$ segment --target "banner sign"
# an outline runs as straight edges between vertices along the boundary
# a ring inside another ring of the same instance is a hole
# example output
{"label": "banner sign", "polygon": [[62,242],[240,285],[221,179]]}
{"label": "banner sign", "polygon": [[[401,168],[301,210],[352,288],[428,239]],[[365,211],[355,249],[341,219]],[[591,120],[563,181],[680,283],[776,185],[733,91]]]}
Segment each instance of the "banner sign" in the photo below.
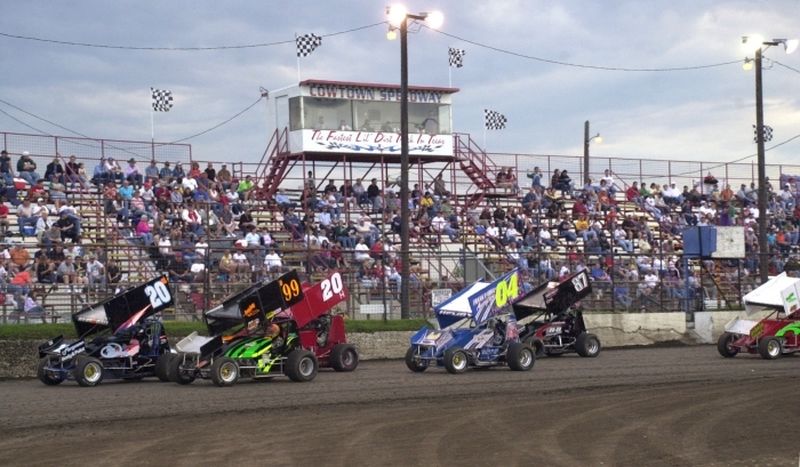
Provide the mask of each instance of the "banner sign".
{"label": "banner sign", "polygon": [[[400,89],[380,87],[380,88],[347,84],[329,83],[314,83],[302,88],[304,95],[321,98],[387,102],[398,102],[402,99]],[[439,90],[410,88],[408,92],[408,102],[413,103],[432,103],[436,104],[447,103],[450,94]]]}
{"label": "banner sign", "polygon": [[[290,143],[292,152],[323,152],[400,155],[401,151],[401,138],[398,133],[388,132],[376,132],[333,130],[307,130],[291,132]],[[453,156],[453,135],[433,135],[412,133],[408,135],[409,141],[409,154],[420,156]],[[302,134],[301,147],[297,148],[294,141],[296,132]]]}

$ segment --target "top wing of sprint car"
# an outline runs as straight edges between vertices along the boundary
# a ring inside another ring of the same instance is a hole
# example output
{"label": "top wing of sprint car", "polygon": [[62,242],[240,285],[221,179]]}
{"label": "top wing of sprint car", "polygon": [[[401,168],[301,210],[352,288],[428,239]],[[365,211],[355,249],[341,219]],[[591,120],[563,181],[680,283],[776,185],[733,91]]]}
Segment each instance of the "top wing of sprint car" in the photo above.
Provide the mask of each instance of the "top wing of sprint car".
{"label": "top wing of sprint car", "polygon": [[[205,312],[203,316],[210,336],[200,336],[194,332],[179,342],[177,347],[180,352],[208,355],[222,347],[225,342],[231,338],[247,336],[263,328],[265,324],[274,319],[279,312],[302,301],[304,296],[300,281],[296,271],[291,271],[272,281],[255,284],[227,298],[219,305]],[[229,336],[223,336],[227,331],[232,331]]]}
{"label": "top wing of sprint car", "polygon": [[548,282],[543,283],[536,287],[512,305],[514,314],[519,324],[526,324],[543,315],[549,315],[554,316],[566,311],[574,304],[591,294],[591,283],[587,271],[583,270],[568,277],[560,283]]}
{"label": "top wing of sprint car", "polygon": [[[169,286],[169,279],[165,274],[143,284],[127,289],[112,297],[88,306],[73,314],[72,319],[79,340],[71,345],[75,347],[72,353],[78,353],[77,346],[83,348],[83,341],[89,336],[103,332],[117,333],[133,326],[144,319],[173,305],[173,299]],[[60,336],[39,346],[40,356],[44,356],[43,352],[61,345],[64,337]]]}
{"label": "top wing of sprint car", "polygon": [[770,317],[774,314],[783,313],[787,320],[800,320],[800,279],[789,276],[785,272],[771,278],[766,282],[743,297],[747,318],[736,318],[726,324],[725,328],[727,332],[739,334],[750,334],[751,330],[760,322],[753,317],[771,309]]}
{"label": "top wing of sprint car", "polygon": [[331,311],[333,307],[348,299],[348,291],[343,281],[341,274],[337,271],[332,271],[325,279],[314,285],[307,283],[302,283],[303,294],[302,299],[293,304],[285,311],[277,316],[290,318],[294,320],[298,328],[303,328],[308,324]]}

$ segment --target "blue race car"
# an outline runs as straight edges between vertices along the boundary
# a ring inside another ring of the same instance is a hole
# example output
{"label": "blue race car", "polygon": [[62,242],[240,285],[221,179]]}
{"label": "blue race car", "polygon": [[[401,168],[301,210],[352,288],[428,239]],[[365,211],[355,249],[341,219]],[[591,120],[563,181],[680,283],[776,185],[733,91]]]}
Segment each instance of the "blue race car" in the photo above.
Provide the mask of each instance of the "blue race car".
{"label": "blue race car", "polygon": [[515,317],[507,311],[509,306],[522,295],[518,270],[514,270],[491,283],[477,282],[435,307],[434,311],[439,325],[439,329],[423,328],[412,336],[405,360],[407,367],[414,372],[422,372],[431,366],[444,366],[450,374],[462,373],[469,367],[487,367],[505,365],[516,371],[528,371],[534,366],[535,353],[532,347],[521,342]]}

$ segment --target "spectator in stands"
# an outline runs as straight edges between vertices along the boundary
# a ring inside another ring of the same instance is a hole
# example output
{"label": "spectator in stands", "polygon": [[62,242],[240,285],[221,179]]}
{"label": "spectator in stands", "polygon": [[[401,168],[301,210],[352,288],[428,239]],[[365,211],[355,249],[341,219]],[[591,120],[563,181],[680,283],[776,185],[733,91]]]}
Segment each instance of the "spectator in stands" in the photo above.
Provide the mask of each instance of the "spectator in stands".
{"label": "spectator in stands", "polygon": [[612,198],[616,192],[617,188],[615,182],[611,169],[605,169],[604,174],[600,181],[601,186],[605,181],[605,186]]}
{"label": "spectator in stands", "polygon": [[42,254],[37,256],[34,263],[34,268],[38,283],[47,284],[52,284],[56,282],[56,266],[46,255]]}
{"label": "spectator in stands", "polygon": [[270,249],[265,256],[264,261],[264,266],[265,272],[269,273],[274,272],[281,272],[283,267],[282,259],[274,249]]}
{"label": "spectator in stands", "polygon": [[30,156],[28,151],[23,151],[22,155],[17,163],[17,170],[19,177],[27,181],[30,185],[34,185],[41,177],[36,171],[37,165]]}
{"label": "spectator in stands", "polygon": [[446,188],[446,184],[441,174],[438,174],[435,179],[433,184],[434,190],[434,195],[441,197],[445,197],[450,195],[450,192]]}
{"label": "spectator in stands", "polygon": [[616,244],[622,248],[625,252],[629,253],[633,253],[634,249],[633,243],[628,239],[628,232],[624,229],[622,225],[619,225],[614,231],[613,233]]}
{"label": "spectator in stands", "polygon": [[251,194],[255,187],[255,185],[250,175],[247,175],[244,180],[241,180],[238,185],[237,190],[240,199],[245,202],[249,200],[251,196]]}
{"label": "spectator in stands", "polygon": [[236,278],[237,282],[246,282],[251,272],[251,266],[246,254],[243,249],[238,249],[233,253],[232,258],[235,266]]}
{"label": "spectator in stands", "polygon": [[17,207],[17,218],[20,230],[20,234],[24,237],[27,235],[32,237],[34,235],[36,223],[38,219],[34,216],[32,207],[29,199],[25,199],[21,205]]}
{"label": "spectator in stands", "polygon": [[109,181],[113,180],[112,176],[107,170],[106,162],[106,158],[103,156],[95,167],[93,171],[93,175],[91,181],[94,184],[98,186],[104,186]]}
{"label": "spectator in stands", "polygon": [[23,301],[22,296],[27,295],[30,291],[33,285],[31,274],[27,265],[17,265],[12,267],[13,277],[11,278],[7,287],[7,292],[12,295],[11,300],[8,300],[12,306],[16,307]]}
{"label": "spectator in stands", "polygon": [[62,211],[59,216],[59,220],[55,222],[54,226],[61,232],[61,241],[65,241],[66,239],[70,239],[74,243],[78,242],[80,233],[79,228],[74,218],[66,211]]}
{"label": "spectator in stands", "polygon": [[542,175],[540,168],[537,166],[535,166],[532,173],[527,173],[527,177],[531,179],[531,187],[537,189],[543,188],[541,181]]}
{"label": "spectator in stands", "polygon": [[124,177],[121,167],[119,165],[113,157],[107,157],[105,164],[106,173],[110,176],[112,180],[117,181],[122,181]]}
{"label": "spectator in stands", "polygon": [[380,196],[381,191],[377,183],[377,178],[372,178],[371,182],[366,191],[368,200],[373,207],[375,206],[375,199]]}
{"label": "spectator in stands", "polygon": [[186,175],[184,171],[180,162],[176,162],[175,166],[171,172],[171,177],[176,180],[184,178]]}
{"label": "spectator in stands", "polygon": [[57,153],[56,157],[47,165],[44,177],[46,180],[51,182],[57,180],[63,183],[64,179],[64,169],[61,164],[60,159],[60,155]]}
{"label": "spectator in stands", "polygon": [[160,177],[160,173],[155,159],[151,159],[150,164],[145,168],[144,179],[152,182],[156,182]]}
{"label": "spectator in stands", "polygon": [[56,272],[57,281],[60,283],[66,284],[70,286],[70,291],[74,291],[74,285],[80,282],[74,262],[73,257],[71,256],[66,256],[65,260],[57,267]]}
{"label": "spectator in stands", "polygon": [[640,204],[642,200],[640,192],[638,186],[638,184],[635,180],[630,187],[626,191],[626,200],[630,202],[634,202],[635,203]]}
{"label": "spectator in stands", "polygon": [[172,257],[167,267],[170,279],[171,282],[178,283],[187,283],[191,282],[192,278],[188,263],[184,259],[183,254],[176,252]]}
{"label": "spectator in stands", "polygon": [[106,284],[105,266],[101,263],[95,255],[89,254],[87,258],[86,268],[88,285],[93,289],[100,288]]}
{"label": "spectator in stands", "polygon": [[154,242],[150,224],[146,215],[141,215],[135,229],[135,233],[137,237],[141,239],[143,245],[148,246],[153,245]]}
{"label": "spectator in stands", "polygon": [[573,189],[572,185],[572,181],[568,174],[568,170],[561,171],[554,187],[562,192],[562,196],[564,196],[568,193],[571,193]]}
{"label": "spectator in stands", "polygon": [[14,172],[12,168],[12,162],[8,152],[4,149],[5,150],[0,151],[0,175],[4,180],[7,185],[13,185]]}

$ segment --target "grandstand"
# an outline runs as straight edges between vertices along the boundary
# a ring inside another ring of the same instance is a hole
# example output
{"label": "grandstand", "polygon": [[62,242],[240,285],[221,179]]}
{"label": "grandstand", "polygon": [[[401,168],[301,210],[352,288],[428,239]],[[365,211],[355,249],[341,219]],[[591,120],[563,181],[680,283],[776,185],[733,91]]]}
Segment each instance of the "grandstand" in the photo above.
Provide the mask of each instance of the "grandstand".
{"label": "grandstand", "polygon": [[[177,299],[175,318],[191,319],[243,284],[295,268],[314,278],[335,267],[344,273],[352,295],[345,307],[350,317],[399,317],[399,155],[374,140],[394,133],[393,108],[349,98],[351,108],[303,93],[313,87],[354,87],[358,84],[307,81],[286,99],[309,99],[297,121],[278,122],[260,164],[196,159],[188,145],[104,140],[2,133],[10,164],[0,162],[8,211],[4,232],[0,283],[3,289],[2,320],[62,320],[82,305],[113,294],[116,289],[147,279],[159,271],[170,272]],[[412,315],[427,316],[434,299],[478,278],[521,267],[532,282],[554,279],[587,267],[595,281],[593,298],[583,305],[590,309],[639,311],[692,310],[739,307],[741,295],[752,287],[758,263],[755,236],[748,228],[754,221],[754,165],[593,157],[585,187],[581,156],[487,154],[469,135],[452,133],[446,123],[425,129],[430,115],[449,123],[449,89],[417,88],[419,94],[440,92],[438,104],[423,103],[411,108],[412,127],[418,128],[419,147],[411,152]],[[796,167],[768,166],[768,175],[781,186],[772,188],[770,202],[771,273],[794,267],[799,241]],[[689,225],[742,226],[747,258],[682,261],[682,231]],[[320,131],[373,138],[355,151],[340,140],[323,146],[314,139]],[[44,313],[24,313],[26,295],[44,308]],[[46,210],[50,217],[65,218],[55,229],[39,219]],[[367,128],[359,116],[382,124],[385,129]],[[27,157],[37,165],[35,172],[17,164]],[[19,178],[32,177],[46,182],[30,184]],[[373,85],[378,92],[392,90],[392,86]],[[24,269],[33,277],[26,283]]]}

